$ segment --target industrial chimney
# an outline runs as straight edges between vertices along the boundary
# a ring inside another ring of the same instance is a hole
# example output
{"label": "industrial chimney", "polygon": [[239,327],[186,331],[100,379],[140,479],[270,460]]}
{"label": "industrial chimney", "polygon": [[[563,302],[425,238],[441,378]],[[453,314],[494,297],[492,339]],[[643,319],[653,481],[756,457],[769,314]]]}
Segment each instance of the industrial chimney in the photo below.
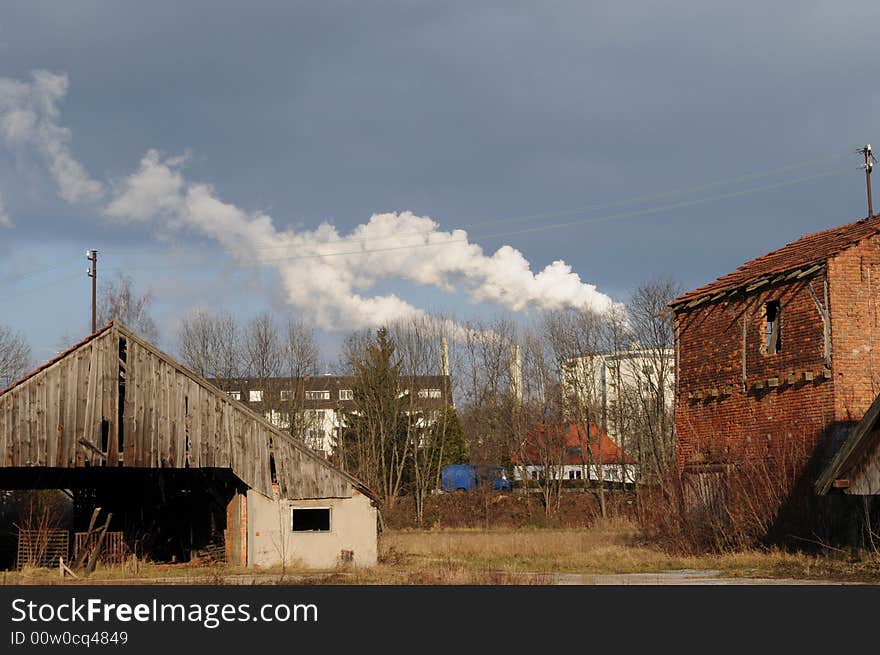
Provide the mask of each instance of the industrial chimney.
{"label": "industrial chimney", "polygon": [[518,344],[512,344],[510,351],[509,374],[510,378],[509,387],[511,396],[518,401],[522,401],[522,370],[520,354],[520,348]]}

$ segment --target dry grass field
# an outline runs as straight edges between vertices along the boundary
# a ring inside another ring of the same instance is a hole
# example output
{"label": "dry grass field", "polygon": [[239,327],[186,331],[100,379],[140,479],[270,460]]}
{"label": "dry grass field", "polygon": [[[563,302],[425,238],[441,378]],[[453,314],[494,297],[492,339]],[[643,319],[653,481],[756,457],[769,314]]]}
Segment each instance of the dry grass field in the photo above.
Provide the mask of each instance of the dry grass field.
{"label": "dry grass field", "polygon": [[[646,543],[633,524],[623,521],[609,521],[581,529],[514,529],[400,530],[384,532],[380,541],[380,563],[368,570],[348,567],[322,572],[309,572],[293,567],[283,570],[253,570],[211,566],[154,564],[134,561],[115,567],[100,567],[87,582],[91,584],[139,583],[146,584],[435,584],[481,585],[492,584],[553,584],[573,575],[648,574],[687,570],[710,571],[717,576],[737,578],[775,578],[880,583],[880,555],[865,553],[862,562],[851,563],[844,552],[818,556],[778,551],[750,551],[698,556],[677,556]],[[0,581],[6,584],[78,584],[86,581],[60,578],[57,570],[34,569],[0,574]]]}

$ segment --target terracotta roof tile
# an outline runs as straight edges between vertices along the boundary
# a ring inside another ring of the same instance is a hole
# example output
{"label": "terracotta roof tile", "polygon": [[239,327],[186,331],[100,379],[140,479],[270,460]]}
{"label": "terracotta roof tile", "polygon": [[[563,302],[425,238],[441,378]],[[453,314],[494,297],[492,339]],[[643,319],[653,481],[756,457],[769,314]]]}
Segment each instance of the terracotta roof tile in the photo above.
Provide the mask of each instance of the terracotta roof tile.
{"label": "terracotta roof tile", "polygon": [[814,265],[823,263],[831,257],[864,239],[880,232],[880,215],[876,215],[869,219],[865,218],[845,225],[805,236],[779,249],[763,255],[744,264],[732,272],[722,276],[710,283],[688,292],[673,301],[670,305],[674,307],[699,299],[710,294],[726,292],[745,287],[766,277],[808,268]]}
{"label": "terracotta roof tile", "polygon": [[575,465],[581,465],[594,459],[602,464],[634,464],[635,460],[629,456],[603,431],[594,423],[590,422],[589,441],[586,437],[586,431],[582,423],[571,423],[559,426],[549,425],[540,425],[531,430],[520,451],[513,452],[511,459],[518,466],[524,458],[527,464],[541,464],[550,452],[554,458],[559,454],[564,461],[556,463]]}

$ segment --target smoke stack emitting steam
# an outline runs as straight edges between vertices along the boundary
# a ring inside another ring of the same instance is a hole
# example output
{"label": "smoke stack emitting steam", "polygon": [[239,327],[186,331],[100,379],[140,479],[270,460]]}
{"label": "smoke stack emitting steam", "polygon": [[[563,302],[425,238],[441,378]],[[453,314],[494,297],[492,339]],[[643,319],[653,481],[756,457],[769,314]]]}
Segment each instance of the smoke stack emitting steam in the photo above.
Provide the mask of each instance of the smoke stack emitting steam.
{"label": "smoke stack emitting steam", "polygon": [[[248,212],[220,200],[213,186],[184,179],[184,157],[164,157],[156,150],[147,151],[137,171],[113,185],[93,180],[70,152],[70,132],[58,124],[58,103],[67,92],[67,76],[35,71],[30,82],[0,78],[0,145],[18,149],[25,147],[43,159],[65,201],[93,203],[107,218],[124,223],[150,223],[162,230],[193,232],[216,240],[237,263],[272,268],[278,273],[288,304],[308,312],[318,326],[330,330],[345,330],[384,325],[399,319],[422,315],[423,311],[392,293],[369,295],[369,290],[382,280],[403,280],[448,291],[464,291],[473,302],[489,302],[513,311],[586,306],[603,313],[615,303],[584,281],[564,262],[558,259],[536,274],[520,251],[506,245],[487,256],[478,244],[470,243],[464,230],[443,231],[435,220],[408,212],[374,214],[368,221],[343,234],[327,222],[308,232],[277,228],[272,217],[262,212]],[[0,225],[11,225],[11,221],[0,209]]]}

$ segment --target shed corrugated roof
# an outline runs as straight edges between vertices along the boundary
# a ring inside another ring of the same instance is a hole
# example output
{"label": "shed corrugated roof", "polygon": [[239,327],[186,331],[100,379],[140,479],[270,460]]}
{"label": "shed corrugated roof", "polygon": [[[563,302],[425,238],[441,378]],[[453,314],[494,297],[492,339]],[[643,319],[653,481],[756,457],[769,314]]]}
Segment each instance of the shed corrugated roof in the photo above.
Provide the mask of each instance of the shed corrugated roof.
{"label": "shed corrugated roof", "polygon": [[714,281],[688,292],[674,300],[670,305],[675,308],[710,295],[732,291],[753,284],[763,278],[806,268],[825,262],[831,257],[864,239],[880,232],[880,214],[869,218],[865,218],[831,229],[807,235],[777,250],[765,254],[744,264],[732,272],[720,277]]}

